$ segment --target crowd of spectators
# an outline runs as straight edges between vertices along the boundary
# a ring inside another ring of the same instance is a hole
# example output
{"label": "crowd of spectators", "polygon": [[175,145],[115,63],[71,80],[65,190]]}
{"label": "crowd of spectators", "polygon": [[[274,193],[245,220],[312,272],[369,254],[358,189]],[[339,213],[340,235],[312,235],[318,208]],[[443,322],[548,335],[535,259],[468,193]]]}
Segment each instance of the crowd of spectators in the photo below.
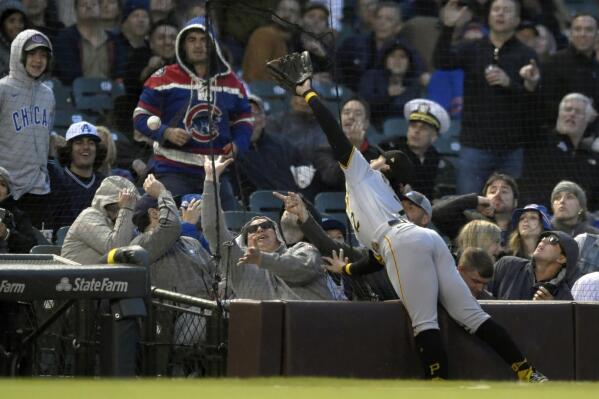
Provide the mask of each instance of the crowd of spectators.
{"label": "crowd of spectators", "polygon": [[[593,14],[571,14],[561,0],[542,2],[509,0],[425,2],[419,1],[338,0],[334,1],[269,0],[217,7],[208,16],[204,0],[0,0],[0,252],[27,253],[39,240],[35,230],[56,232],[60,227],[70,226],[61,255],[80,263],[98,263],[110,248],[137,243],[149,251],[153,284],[191,295],[261,299],[380,300],[397,298],[384,273],[356,276],[327,263],[333,253],[353,263],[370,255],[354,243],[346,223],[315,212],[311,203],[321,191],[344,191],[344,176],[309,106],[298,96],[287,97],[278,111],[252,91],[264,83],[276,91],[264,63],[293,51],[309,51],[314,67],[314,87],[342,86],[343,95],[330,105],[337,108],[343,132],[368,161],[376,162],[384,151],[403,150],[413,165],[413,179],[401,201],[410,222],[439,231],[453,250],[461,276],[478,299],[572,299],[570,291],[578,279],[599,270],[599,232],[595,214],[599,209],[599,126],[595,105],[599,97],[599,25]],[[70,87],[80,77],[103,79],[123,88],[111,111],[72,123],[64,133],[53,128],[58,105],[48,80]],[[252,219],[236,232],[228,230],[224,211],[247,210],[249,198],[254,190],[274,190],[285,209],[278,220],[263,214]],[[451,134],[459,146],[448,153],[436,145]],[[400,130],[382,134],[389,119],[403,119]],[[416,21],[430,27],[429,35],[415,35]],[[452,196],[439,187],[449,184]],[[184,195],[195,195],[182,206]]]}

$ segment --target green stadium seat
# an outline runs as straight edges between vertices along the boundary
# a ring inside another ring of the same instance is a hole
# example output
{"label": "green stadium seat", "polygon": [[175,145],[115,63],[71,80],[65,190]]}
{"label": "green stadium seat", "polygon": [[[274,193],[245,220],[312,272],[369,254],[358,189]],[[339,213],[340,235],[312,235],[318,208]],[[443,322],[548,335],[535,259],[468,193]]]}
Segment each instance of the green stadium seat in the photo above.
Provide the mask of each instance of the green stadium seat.
{"label": "green stadium seat", "polygon": [[392,137],[405,137],[407,134],[408,122],[403,118],[389,118],[384,121],[383,126],[383,133],[387,138]]}
{"label": "green stadium seat", "polygon": [[73,94],[75,101],[75,105],[78,110],[85,110],[99,113],[103,113],[109,110],[113,109],[113,102],[115,98],[124,93],[124,90],[121,85],[108,79],[96,78],[87,78],[81,77],[74,80],[73,85]]}
{"label": "green stadium seat", "polygon": [[250,195],[249,200],[249,207],[250,211],[255,212],[261,215],[266,216],[278,222],[282,211],[283,205],[282,201],[276,198],[270,190],[257,190]]}

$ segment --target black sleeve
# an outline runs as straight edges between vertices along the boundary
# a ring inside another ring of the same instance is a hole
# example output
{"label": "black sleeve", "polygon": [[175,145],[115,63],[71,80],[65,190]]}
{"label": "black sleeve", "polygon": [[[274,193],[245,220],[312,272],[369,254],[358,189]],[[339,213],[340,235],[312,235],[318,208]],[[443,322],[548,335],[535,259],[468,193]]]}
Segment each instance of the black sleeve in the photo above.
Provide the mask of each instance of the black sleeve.
{"label": "black sleeve", "polygon": [[300,228],[306,237],[319,251],[323,256],[330,256],[333,250],[338,252],[342,248],[344,252],[344,256],[348,257],[351,262],[360,260],[367,257],[366,255],[366,251],[360,248],[352,247],[346,244],[341,244],[331,239],[317,222],[312,215],[309,215],[307,220],[303,223],[299,224]]}
{"label": "black sleeve", "polygon": [[439,232],[448,237],[453,241],[456,237],[461,227],[467,222],[467,217],[464,215],[464,211],[470,209],[475,209],[478,205],[478,196],[476,193],[472,193],[453,197],[445,200],[443,200],[433,206],[432,222],[438,230]]}
{"label": "black sleeve", "polygon": [[312,110],[319,124],[327,137],[327,139],[332,148],[335,159],[343,165],[347,167],[352,151],[353,147],[345,135],[341,127],[335,118],[318,96],[315,91],[311,90],[304,94],[304,96]]}
{"label": "black sleeve", "polygon": [[366,256],[354,263],[350,263],[349,266],[344,267],[344,273],[348,275],[355,276],[363,275],[373,273],[381,270],[384,266],[372,251],[368,251],[368,258]]}
{"label": "black sleeve", "polygon": [[14,220],[8,240],[8,248],[11,253],[29,253],[30,250],[36,243],[31,222],[29,216],[23,212],[17,209],[13,209],[13,216]]}

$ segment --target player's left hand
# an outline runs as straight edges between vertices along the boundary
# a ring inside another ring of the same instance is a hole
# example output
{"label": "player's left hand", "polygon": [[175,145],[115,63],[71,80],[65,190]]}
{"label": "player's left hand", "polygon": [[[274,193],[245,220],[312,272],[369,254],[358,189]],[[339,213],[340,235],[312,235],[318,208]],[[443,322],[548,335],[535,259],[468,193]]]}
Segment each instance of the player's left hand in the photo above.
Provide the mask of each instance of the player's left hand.
{"label": "player's left hand", "polygon": [[535,293],[533,297],[533,300],[553,300],[554,296],[544,287],[539,287],[539,288]]}
{"label": "player's left hand", "polygon": [[323,256],[322,259],[323,259],[330,264],[324,266],[327,270],[333,273],[340,274],[342,273],[342,269],[349,261],[348,257],[344,257],[344,253],[343,249],[339,249],[339,256],[335,250],[332,251],[332,257],[327,257]]}
{"label": "player's left hand", "polygon": [[262,254],[259,248],[253,242],[252,246],[248,247],[244,255],[239,258],[237,265],[240,266],[246,264],[251,264],[260,265],[262,258]]}

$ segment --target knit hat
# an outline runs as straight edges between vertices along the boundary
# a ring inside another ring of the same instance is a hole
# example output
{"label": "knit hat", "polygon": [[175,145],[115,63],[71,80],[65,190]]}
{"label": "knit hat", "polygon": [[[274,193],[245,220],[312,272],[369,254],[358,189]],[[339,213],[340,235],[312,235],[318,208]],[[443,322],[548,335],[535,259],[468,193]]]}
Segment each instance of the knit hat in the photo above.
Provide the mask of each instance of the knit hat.
{"label": "knit hat", "polygon": [[560,193],[565,191],[574,194],[577,198],[579,202],[582,209],[587,211],[587,198],[585,193],[583,189],[577,184],[571,181],[563,180],[557,184],[554,188],[551,194],[551,202],[553,203],[556,196]]}
{"label": "knit hat", "polygon": [[122,15],[122,22],[126,21],[129,16],[133,12],[138,9],[142,9],[146,11],[149,16],[150,9],[149,0],[127,0],[123,6]]}

